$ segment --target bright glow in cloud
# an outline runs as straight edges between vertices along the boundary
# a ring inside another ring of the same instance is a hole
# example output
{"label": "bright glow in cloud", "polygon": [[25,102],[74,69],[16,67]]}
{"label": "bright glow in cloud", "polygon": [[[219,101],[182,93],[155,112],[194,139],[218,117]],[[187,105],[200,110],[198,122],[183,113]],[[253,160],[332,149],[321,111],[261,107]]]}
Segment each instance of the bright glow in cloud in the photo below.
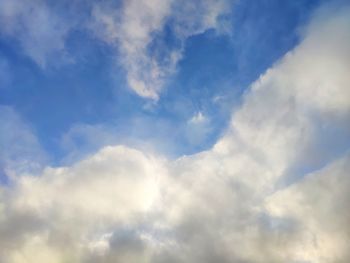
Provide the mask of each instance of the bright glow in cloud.
{"label": "bright glow in cloud", "polygon": [[[302,42],[255,82],[246,94],[241,108],[233,114],[231,124],[226,133],[211,150],[171,161],[123,146],[105,147],[92,156],[69,167],[48,168],[40,175],[15,177],[10,187],[2,187],[0,193],[0,261],[6,263],[37,262],[220,262],[242,262],[263,263],[280,262],[349,263],[350,216],[348,206],[350,199],[349,152],[330,138],[323,142],[328,133],[336,127],[336,136],[350,138],[350,96],[349,92],[350,74],[350,10],[345,8],[331,15],[320,12],[306,32]],[[155,2],[140,2],[149,13],[144,25],[136,18],[123,26],[131,26],[132,38],[147,42],[150,33],[160,27],[169,7],[164,3],[160,4],[159,18],[152,17]],[[292,174],[302,166],[320,170],[308,174]],[[153,90],[139,89],[141,95],[155,97]],[[135,4],[132,0],[121,19],[129,19],[127,10]],[[130,49],[139,48],[143,57],[143,45],[137,43]],[[129,60],[133,54],[131,50],[124,59]],[[104,23],[109,23],[110,16],[103,18]],[[329,152],[336,152],[337,156],[329,156]],[[209,22],[213,15],[206,15]]]}

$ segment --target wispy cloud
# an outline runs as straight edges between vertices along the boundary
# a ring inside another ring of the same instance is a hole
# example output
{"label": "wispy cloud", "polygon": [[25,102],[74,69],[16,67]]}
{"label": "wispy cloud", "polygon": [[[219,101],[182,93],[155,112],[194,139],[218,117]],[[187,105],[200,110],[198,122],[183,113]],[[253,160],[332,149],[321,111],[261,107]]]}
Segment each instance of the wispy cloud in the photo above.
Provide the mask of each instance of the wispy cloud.
{"label": "wispy cloud", "polygon": [[[126,72],[126,77],[129,87],[140,96],[157,100],[169,76],[175,73],[177,63],[181,59],[185,41],[188,37],[202,33],[209,29],[215,29],[219,32],[227,32],[227,24],[222,16],[230,12],[230,1],[224,0],[189,1],[155,0],[141,0],[121,1],[119,5],[112,1],[95,1],[82,5],[79,0],[63,2],[71,12],[65,16],[56,8],[47,1],[43,0],[27,1],[9,1],[1,0],[0,20],[2,33],[17,41],[23,49],[23,53],[31,58],[44,69],[47,65],[58,63],[54,60],[69,62],[74,61],[74,54],[68,54],[66,47],[66,40],[72,30],[79,30],[88,31],[115,49],[116,63],[121,64]],[[170,48],[164,35],[167,26],[169,27],[178,43]],[[157,42],[157,47],[153,52],[151,46]],[[79,15],[73,16],[74,11]]]}
{"label": "wispy cloud", "polygon": [[[122,7],[111,9],[110,3],[106,5],[96,4],[93,10],[93,16],[96,22],[92,27],[95,32],[106,42],[118,47],[123,65],[127,73],[127,80],[131,88],[139,95],[148,98],[157,99],[166,79],[175,71],[177,63],[181,58],[185,40],[190,36],[202,33],[206,30],[211,29],[217,29],[222,31],[219,17],[230,12],[230,7],[227,0],[223,0],[215,1],[211,0],[201,1],[174,1],[170,0],[162,1],[157,0],[147,1],[124,1]],[[169,26],[179,44],[169,49],[167,43],[163,43],[165,26]],[[156,53],[152,53],[149,46],[157,40],[161,40],[158,45]]]}
{"label": "wispy cloud", "polygon": [[61,55],[64,54],[65,42],[65,38],[72,26],[69,21],[58,15],[54,12],[46,1],[42,0],[36,0],[32,1],[28,0],[23,1],[15,0],[12,1],[0,0],[0,21],[1,27],[0,32],[9,36],[18,41],[23,49],[24,53],[36,62],[40,67],[46,67],[48,60],[57,54]]}

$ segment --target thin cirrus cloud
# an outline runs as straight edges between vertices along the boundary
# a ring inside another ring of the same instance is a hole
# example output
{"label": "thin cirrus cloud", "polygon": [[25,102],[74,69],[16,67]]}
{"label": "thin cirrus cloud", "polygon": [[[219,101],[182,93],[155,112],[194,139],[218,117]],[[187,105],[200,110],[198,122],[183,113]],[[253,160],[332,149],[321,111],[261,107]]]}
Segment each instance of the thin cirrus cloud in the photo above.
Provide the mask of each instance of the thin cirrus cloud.
{"label": "thin cirrus cloud", "polygon": [[[67,167],[49,168],[34,176],[20,175],[14,178],[11,187],[1,187],[0,224],[0,261],[8,263],[31,262],[243,262],[259,263],[284,262],[342,263],[349,262],[350,216],[348,206],[350,200],[349,157],[348,145],[322,142],[330,131],[341,141],[348,141],[350,130],[350,96],[348,87],[350,62],[350,9],[344,8],[330,13],[321,10],[309,25],[300,44],[286,55],[257,80],[246,93],[241,107],[234,113],[226,133],[210,150],[171,161],[156,155],[122,146],[108,146],[86,159]],[[288,184],[280,184],[300,166],[308,166],[313,172],[294,176]],[[327,152],[337,153],[330,157]]]}

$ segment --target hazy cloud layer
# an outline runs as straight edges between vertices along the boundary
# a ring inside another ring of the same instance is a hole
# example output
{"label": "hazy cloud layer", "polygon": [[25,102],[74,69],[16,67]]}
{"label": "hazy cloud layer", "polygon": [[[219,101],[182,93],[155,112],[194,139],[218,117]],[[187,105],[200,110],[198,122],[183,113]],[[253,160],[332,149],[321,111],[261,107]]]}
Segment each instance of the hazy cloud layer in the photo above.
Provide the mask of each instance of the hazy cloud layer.
{"label": "hazy cloud layer", "polygon": [[[193,262],[306,263],[344,263],[350,261],[350,216],[349,212],[350,190],[349,170],[350,159],[348,142],[350,137],[350,18],[350,9],[343,8],[330,15],[321,11],[305,32],[304,40],[250,87],[240,109],[233,114],[231,124],[226,133],[211,150],[171,161],[158,156],[121,146],[105,147],[92,156],[69,167],[48,168],[40,175],[14,177],[10,186],[1,188],[0,217],[0,261],[5,263],[40,262]],[[160,17],[150,19],[147,34],[159,27],[170,8],[162,1]],[[152,1],[144,4],[152,16]],[[122,19],[130,19],[126,11]],[[142,26],[136,19],[135,27]],[[148,42],[145,36],[139,37]]]}

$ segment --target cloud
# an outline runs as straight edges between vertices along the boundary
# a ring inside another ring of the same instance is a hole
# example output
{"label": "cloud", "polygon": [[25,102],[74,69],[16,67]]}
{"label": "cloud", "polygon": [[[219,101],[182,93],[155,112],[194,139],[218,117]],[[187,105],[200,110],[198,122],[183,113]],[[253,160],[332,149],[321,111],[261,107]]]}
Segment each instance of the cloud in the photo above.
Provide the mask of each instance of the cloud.
{"label": "cloud", "polygon": [[[209,29],[217,29],[223,31],[220,26],[219,17],[229,12],[229,8],[228,1],[224,0],[188,1],[176,1],[168,0],[164,1],[156,0],[144,0],[140,1],[133,0],[124,2],[121,8],[111,8],[111,4],[103,5],[97,3],[93,9],[93,17],[95,21],[90,28],[103,40],[108,43],[117,47],[124,67],[127,74],[127,80],[130,87],[140,96],[153,99],[157,99],[166,79],[175,71],[177,62],[181,59],[184,46],[184,41],[190,36],[202,33]],[[176,44],[169,48],[169,43],[165,43],[164,31],[167,25],[174,35]],[[150,47],[155,44],[154,50]]]}
{"label": "cloud", "polygon": [[[250,262],[254,263],[305,262],[334,263],[349,261],[349,215],[347,207],[349,200],[349,145],[340,142],[348,142],[350,132],[349,121],[350,111],[349,80],[350,10],[342,7],[331,14],[319,13],[305,32],[304,40],[256,81],[245,95],[242,105],[233,115],[228,131],[211,150],[173,160],[167,160],[159,156],[122,146],[105,147],[92,156],[69,167],[48,168],[39,175],[14,177],[11,187],[2,187],[0,193],[0,261],[7,263],[32,262],[201,262]],[[314,172],[302,172],[305,167]]]}
{"label": "cloud", "polygon": [[[350,156],[348,153],[346,156],[335,161],[323,169],[309,175],[300,182],[286,189],[277,192],[271,196],[266,201],[267,212],[269,210],[270,215],[282,221],[288,220],[297,226],[294,234],[283,237],[289,240],[285,242],[290,246],[283,249],[285,256],[279,255],[279,257],[287,257],[294,254],[295,257],[306,262],[346,262],[350,259],[349,246],[348,242],[350,235],[350,227],[349,229],[350,216],[348,205],[350,198],[350,178],[348,173],[350,166]],[[273,244],[279,240],[275,240],[271,243]]]}
{"label": "cloud", "polygon": [[1,0],[0,3],[0,19],[1,27],[0,32],[5,35],[17,40],[20,44],[25,54],[27,55],[43,68],[47,66],[48,60],[56,54],[64,55],[65,42],[65,38],[72,26],[69,21],[58,15],[45,0],[23,0],[25,1],[15,0],[11,1]]}
{"label": "cloud", "polygon": [[79,253],[92,253],[92,256],[97,256],[103,248],[103,239],[108,237],[107,233],[115,230],[118,225],[132,226],[143,222],[143,215],[150,211],[158,195],[158,175],[164,174],[161,161],[153,157],[148,157],[137,151],[120,146],[118,147],[106,147],[97,154],[71,167],[54,168],[47,168],[40,177],[24,177],[16,179],[14,189],[3,198],[1,207],[0,220],[1,243],[0,256],[2,262],[35,262],[58,262],[75,259],[81,261],[84,257],[80,258]]}
{"label": "cloud", "polygon": [[195,124],[199,124],[207,121],[207,118],[202,114],[203,113],[199,111],[199,112],[194,115],[189,121],[189,123]]}
{"label": "cloud", "polygon": [[[202,33],[209,29],[216,29],[219,33],[227,32],[227,26],[222,16],[230,12],[229,1],[225,0],[186,1],[160,0],[134,0],[117,2],[113,1],[92,1],[88,3],[79,0],[69,1],[63,1],[55,5],[46,0],[23,1],[17,0],[10,1],[0,0],[1,8],[0,12],[1,34],[19,43],[24,53],[43,68],[52,64],[56,65],[58,61],[70,62],[74,61],[74,54],[68,54],[66,47],[66,41],[70,33],[74,30],[88,31],[111,47],[115,49],[117,63],[122,65],[126,72],[126,77],[129,87],[140,96],[157,100],[166,81],[176,70],[177,62],[181,59],[185,41],[190,36]],[[168,27],[174,39],[174,43],[169,43],[165,35]],[[63,14],[61,9],[63,5],[67,14]]]}

